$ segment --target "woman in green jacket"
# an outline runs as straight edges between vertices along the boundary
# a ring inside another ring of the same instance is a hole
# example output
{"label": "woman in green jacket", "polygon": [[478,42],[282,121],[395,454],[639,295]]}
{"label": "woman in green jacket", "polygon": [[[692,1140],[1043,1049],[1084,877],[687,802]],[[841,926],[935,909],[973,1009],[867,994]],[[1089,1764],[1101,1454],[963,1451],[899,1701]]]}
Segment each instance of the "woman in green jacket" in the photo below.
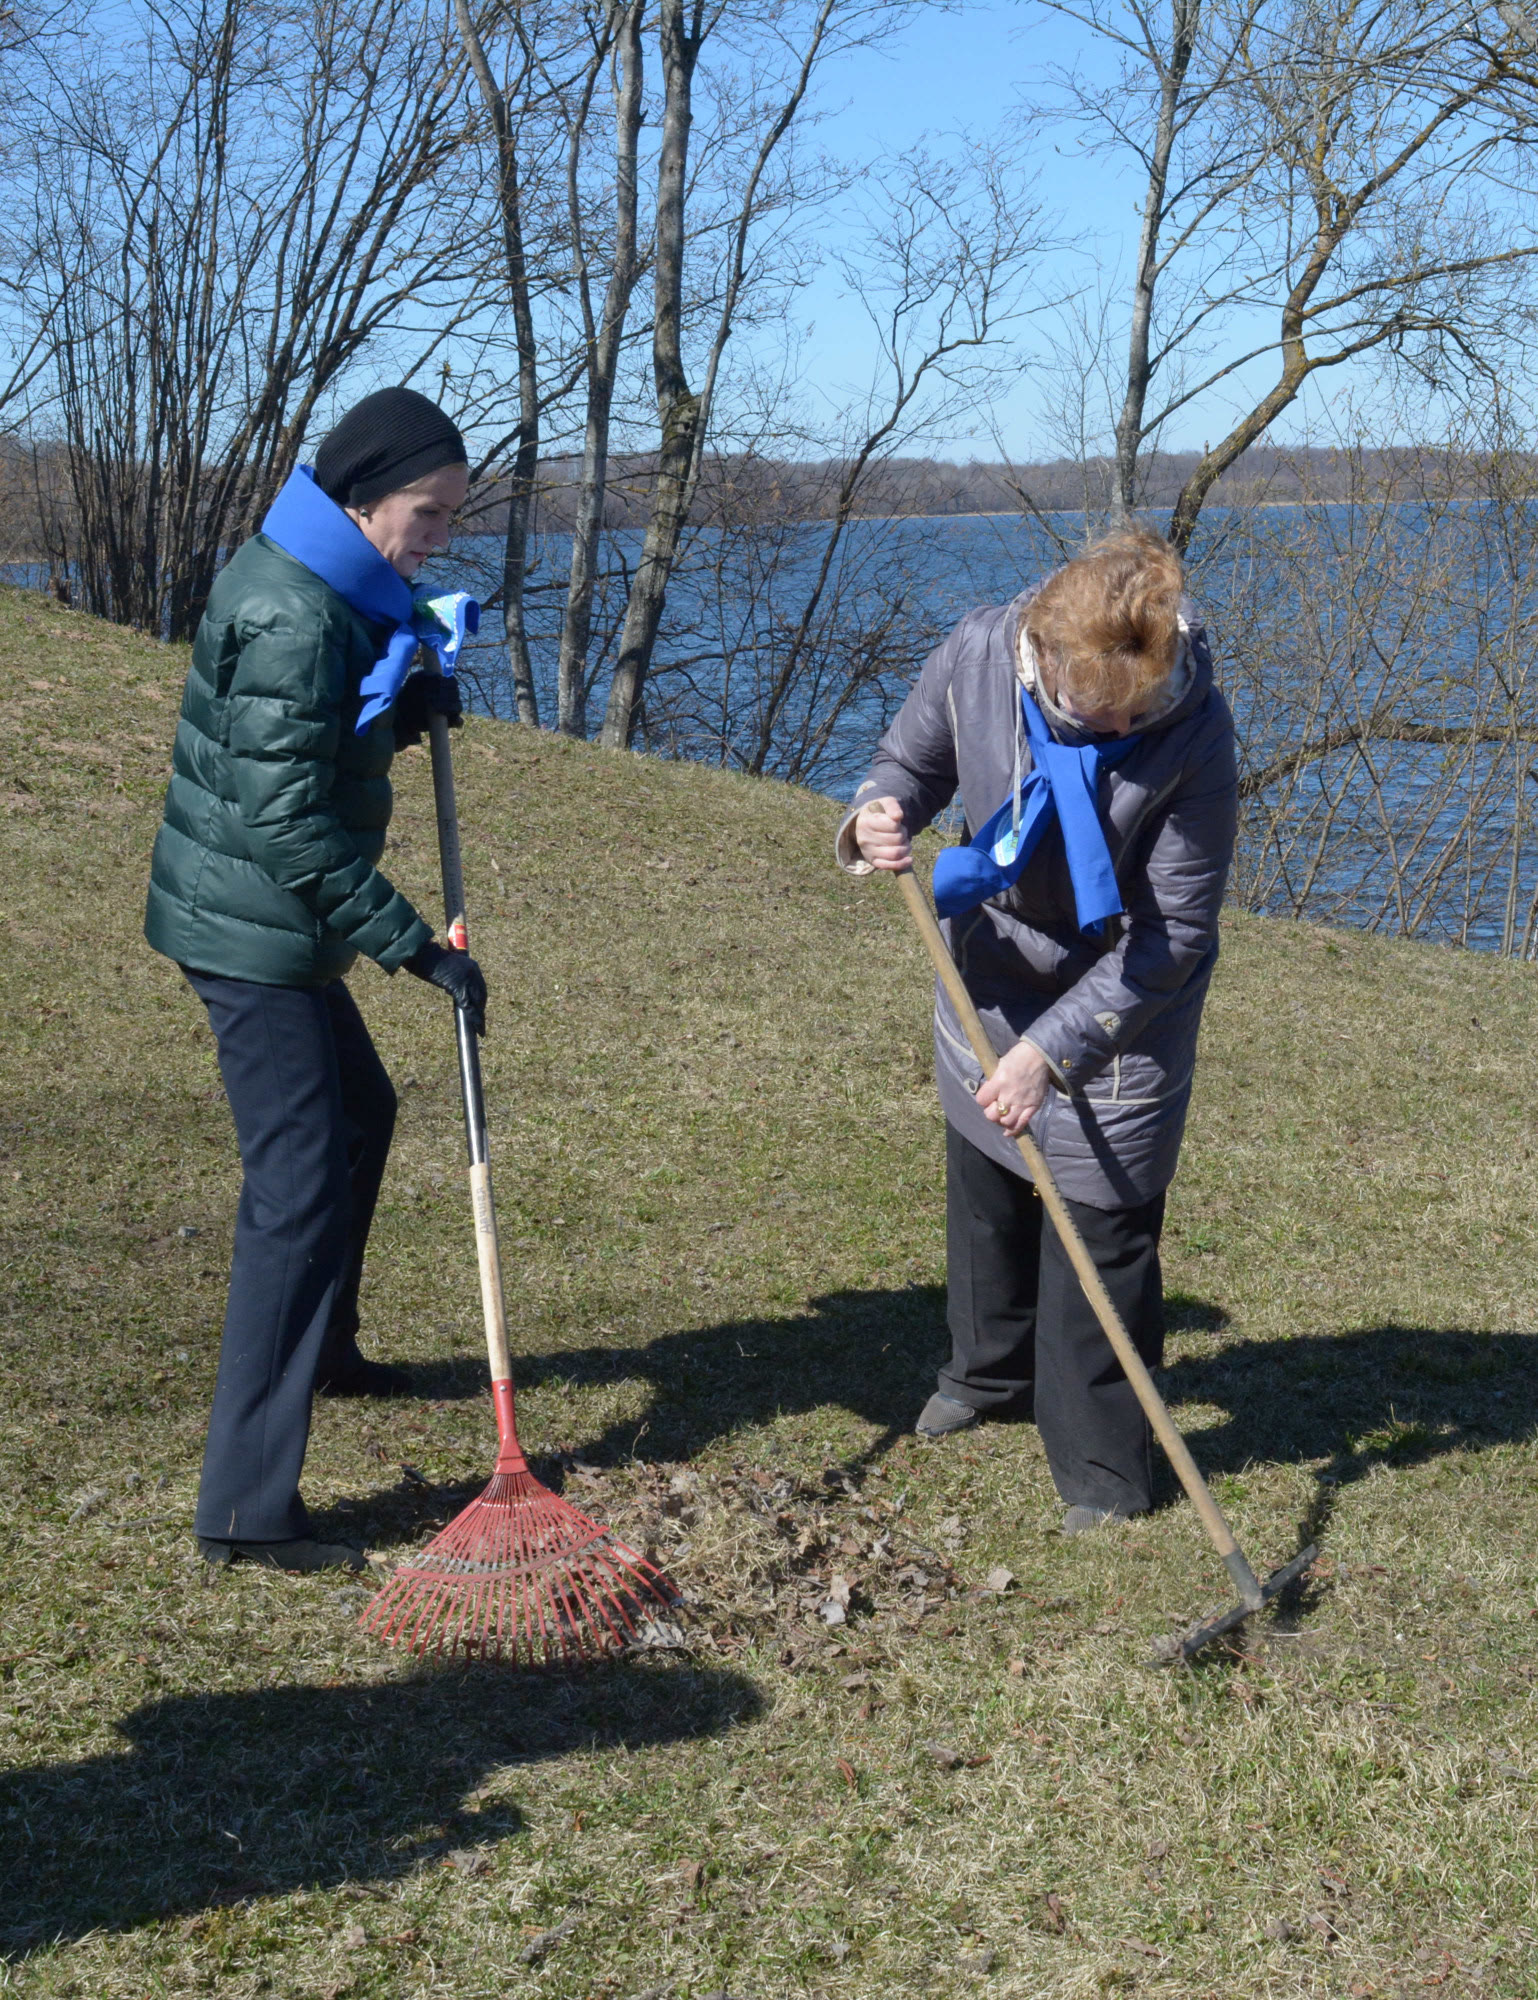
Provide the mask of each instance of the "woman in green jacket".
{"label": "woman in green jacket", "polygon": [[420,639],[408,580],[447,538],[469,482],[463,439],[448,417],[415,391],[389,388],[354,406],[321,444],[314,469],[298,468],[264,522],[217,578],[192,649],[163,820],[154,849],[145,929],[150,944],[177,962],[209,1012],[244,1167],[227,1310],[195,1524],[205,1558],[221,1565],[241,1557],[292,1570],[364,1566],[357,1549],[315,1540],[298,1488],[314,1394],[392,1394],[405,1384],[400,1372],[366,1360],[357,1348],[358,1291],[368,1233],[393,1131],[396,1095],[342,979],[361,952],[392,974],[402,967],[446,990],[483,1031],[486,986],[472,958],[435,943],[431,927],[378,869],[393,799],[388,775],[395,748],[418,740],[432,710],[459,717],[453,679],[409,672]]}

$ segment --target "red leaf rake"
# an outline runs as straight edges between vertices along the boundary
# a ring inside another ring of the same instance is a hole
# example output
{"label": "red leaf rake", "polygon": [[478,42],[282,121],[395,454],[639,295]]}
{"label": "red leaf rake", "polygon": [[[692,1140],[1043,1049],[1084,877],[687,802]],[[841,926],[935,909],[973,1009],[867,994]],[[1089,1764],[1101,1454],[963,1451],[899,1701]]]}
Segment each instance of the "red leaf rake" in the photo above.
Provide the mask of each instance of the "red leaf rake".
{"label": "red leaf rake", "polygon": [[[457,1007],[455,1015],[480,1281],[499,1445],[493,1477],[485,1490],[415,1557],[399,1566],[358,1622],[384,1640],[418,1653],[460,1654],[531,1664],[559,1664],[612,1655],[644,1640],[661,1613],[679,1603],[677,1588],[659,1568],[535,1478],[519,1445],[477,1037]],[[448,722],[433,714],[430,736],[441,867],[451,943],[464,950],[469,945]]]}

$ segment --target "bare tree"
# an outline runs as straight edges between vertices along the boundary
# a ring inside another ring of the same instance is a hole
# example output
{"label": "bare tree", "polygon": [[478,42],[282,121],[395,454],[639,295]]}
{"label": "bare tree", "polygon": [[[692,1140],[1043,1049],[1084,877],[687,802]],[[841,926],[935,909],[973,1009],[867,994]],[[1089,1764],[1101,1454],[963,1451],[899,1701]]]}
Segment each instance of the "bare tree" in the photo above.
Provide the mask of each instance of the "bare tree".
{"label": "bare tree", "polygon": [[1484,946],[1525,958],[1538,947],[1538,855],[1530,769],[1538,736],[1538,682],[1534,673],[1538,539],[1525,452],[1458,444],[1408,460],[1388,478],[1361,452],[1342,453],[1356,474],[1349,498],[1229,515],[1222,554],[1206,566],[1207,601],[1219,659],[1240,729],[1242,830],[1234,893],[1247,906]]}
{"label": "bare tree", "polygon": [[225,551],[251,529],[294,459],[317,404],[346,367],[392,332],[410,347],[409,369],[445,341],[477,243],[456,212],[453,173],[463,139],[462,56],[409,0],[316,0],[308,7],[254,0],[176,0],[133,15],[138,45],[92,43],[74,63],[42,74],[31,107],[35,138],[27,169],[31,247],[28,301],[35,325],[50,328],[50,369],[34,431],[56,425],[70,468],[71,514],[60,523],[89,608],[168,637],[191,633]]}
{"label": "bare tree", "polygon": [[[1530,268],[1538,238],[1519,216],[1493,214],[1483,192],[1492,174],[1525,172],[1511,129],[1512,104],[1532,89],[1508,30],[1489,43],[1471,30],[1466,10],[1405,0],[1162,0],[1062,0],[1062,10],[1119,51],[1120,77],[1109,90],[1066,77],[1069,115],[1090,130],[1092,146],[1132,160],[1143,177],[1142,223],[1126,312],[1126,384],[1113,421],[1118,511],[1139,505],[1139,461],[1172,421],[1211,412],[1220,418],[1218,442],[1203,450],[1174,506],[1169,535],[1184,550],[1212,487],[1323,372],[1375,355],[1441,386],[1458,376],[1488,375],[1526,319]],[[1258,395],[1247,386],[1264,367],[1274,372]],[[1254,338],[1257,317],[1275,330]]]}
{"label": "bare tree", "polygon": [[534,45],[539,31],[520,15],[510,43],[514,58],[511,75],[499,82],[488,57],[481,26],[467,0],[454,0],[455,23],[490,123],[494,150],[496,203],[500,229],[504,279],[513,326],[517,367],[518,412],[513,460],[508,479],[500,599],[517,715],[527,725],[538,727],[539,715],[524,607],[529,533],[539,456],[542,397],[527,244],[526,189],[520,139],[536,63]]}
{"label": "bare tree", "polygon": [[[663,99],[653,225],[652,371],[659,423],[648,522],[629,597],[600,740],[611,747],[629,747],[639,719],[645,683],[663,614],[668,584],[697,485],[724,354],[754,276],[753,245],[767,218],[789,206],[794,182],[774,172],[821,63],[869,35],[876,14],[893,27],[904,9],[867,0],[819,0],[800,8],[791,0],[771,0],[760,8],[707,7],[704,0],[657,0]],[[712,290],[716,309],[699,313],[705,338],[700,390],[691,389],[685,348],[691,319],[686,293],[690,228],[690,144],[695,115],[696,74],[706,38],[725,21],[743,34],[765,25],[775,57],[745,77],[730,146],[720,148],[715,170],[725,195],[713,227],[693,231],[694,242],[717,250]]]}
{"label": "bare tree", "polygon": [[[639,144],[643,113],[643,0],[607,0],[594,42],[594,61],[568,115],[566,141],[568,206],[576,297],[581,317],[585,414],[577,505],[572,525],[568,583],[558,651],[559,728],[567,734],[586,735],[588,700],[596,668],[591,660],[594,602],[600,567],[600,539],[608,482],[614,397],[632,299],[643,269],[639,237]],[[582,163],[599,66],[607,59],[614,63],[612,217],[607,276],[601,308],[595,315],[595,228],[582,200]]]}
{"label": "bare tree", "polygon": [[[862,601],[839,561],[871,465],[911,446],[918,437],[975,416],[1010,359],[1010,340],[1024,309],[1024,278],[1046,242],[1040,211],[1012,158],[980,148],[942,161],[922,149],[884,166],[880,210],[868,207],[859,251],[845,259],[845,280],[869,312],[882,361],[880,381],[865,403],[863,433],[852,442],[836,484],[809,590],[793,623],[777,637],[746,767],[759,773],[768,768],[789,704],[805,705],[805,680],[822,681],[843,620],[824,616]],[[809,736],[804,726],[793,764],[796,777],[808,776],[840,720],[837,702],[811,704],[820,719]],[[879,653],[866,637],[850,651],[858,666],[850,687],[858,690]]]}
{"label": "bare tree", "polygon": [[[1045,240],[1038,207],[1016,159],[977,145],[940,158],[923,149],[880,163],[857,210],[856,244],[842,257],[844,281],[871,319],[877,361],[846,416],[836,455],[809,466],[771,468],[755,454],[707,462],[697,496],[708,518],[681,540],[643,727],[646,744],[800,782],[836,783],[900,700],[925,653],[967,600],[966,538],[951,524],[887,517],[918,468],[901,469],[900,453],[972,421],[1014,371],[1020,322],[1031,301],[1029,277]],[[772,376],[759,386],[757,450],[786,443],[790,398],[785,382]],[[803,443],[830,444],[804,425]]]}

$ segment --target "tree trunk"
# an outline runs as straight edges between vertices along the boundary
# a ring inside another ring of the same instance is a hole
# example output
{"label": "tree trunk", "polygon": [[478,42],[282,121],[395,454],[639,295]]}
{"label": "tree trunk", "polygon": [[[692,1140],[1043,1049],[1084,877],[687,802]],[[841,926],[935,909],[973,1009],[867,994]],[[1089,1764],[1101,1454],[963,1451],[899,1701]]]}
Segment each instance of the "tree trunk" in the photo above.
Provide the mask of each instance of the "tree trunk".
{"label": "tree trunk", "polygon": [[1137,476],[1148,390],[1152,375],[1150,352],[1155,291],[1159,275],[1161,230],[1165,219],[1170,165],[1176,134],[1181,94],[1195,47],[1200,22],[1201,0],[1173,0],[1171,15],[1172,34],[1169,61],[1162,69],[1158,109],[1134,280],[1125,396],[1115,427],[1115,483],[1112,499],[1112,519],[1124,523],[1137,505]]}
{"label": "tree trunk", "polygon": [[687,513],[700,404],[687,385],[682,356],[682,301],[686,183],[694,74],[703,37],[703,0],[661,0],[659,25],[664,86],[664,105],[657,185],[653,359],[661,442],[642,557],[631,589],[600,742],[610,748],[631,747],[670,576]]}
{"label": "tree trunk", "polygon": [[498,163],[498,205],[518,361],[519,420],[510,486],[503,566],[502,615],[518,720],[529,727],[539,727],[539,715],[526,627],[524,596],[528,536],[540,447],[540,413],[536,348],[523,229],[522,195],[517,146],[508,111],[506,95],[495,80],[467,0],[454,0],[456,23],[492,124]]}
{"label": "tree trunk", "polygon": [[[601,322],[593,327],[584,254],[578,257],[588,352],[587,397],[582,470],[573,526],[567,599],[561,629],[558,668],[558,728],[562,733],[585,738],[587,726],[588,653],[607,477],[612,402],[625,325],[637,277],[638,142],[642,121],[643,66],[640,36],[645,0],[611,4],[606,25],[619,45],[620,79],[616,111],[616,200],[614,249]],[[571,198],[573,236],[580,242],[581,226],[575,187],[575,149],[580,143],[580,125],[573,140]]]}

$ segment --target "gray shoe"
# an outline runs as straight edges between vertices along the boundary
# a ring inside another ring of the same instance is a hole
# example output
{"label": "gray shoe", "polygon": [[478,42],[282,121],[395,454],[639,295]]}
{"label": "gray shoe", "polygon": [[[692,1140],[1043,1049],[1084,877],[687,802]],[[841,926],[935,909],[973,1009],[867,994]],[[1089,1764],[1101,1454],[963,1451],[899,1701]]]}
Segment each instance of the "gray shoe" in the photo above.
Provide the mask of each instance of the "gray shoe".
{"label": "gray shoe", "polygon": [[929,1398],[915,1425],[915,1433],[922,1437],[937,1438],[968,1427],[978,1422],[978,1412],[970,1406],[937,1392]]}
{"label": "gray shoe", "polygon": [[1099,1509],[1086,1506],[1074,1505],[1066,1510],[1061,1525],[1061,1532],[1066,1536],[1074,1536],[1129,1517],[1113,1509]]}

